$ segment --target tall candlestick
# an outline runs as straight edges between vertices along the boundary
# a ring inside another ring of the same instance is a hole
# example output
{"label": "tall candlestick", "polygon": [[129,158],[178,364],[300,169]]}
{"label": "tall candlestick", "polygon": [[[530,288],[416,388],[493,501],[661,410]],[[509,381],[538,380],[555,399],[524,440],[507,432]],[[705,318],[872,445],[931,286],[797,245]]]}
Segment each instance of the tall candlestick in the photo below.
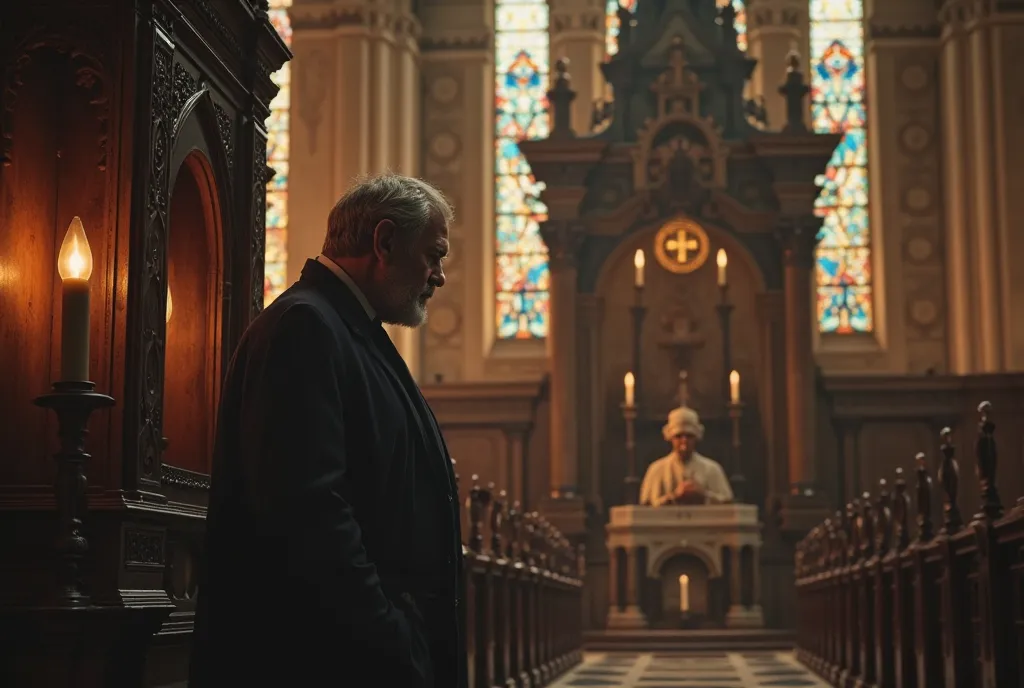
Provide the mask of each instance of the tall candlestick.
{"label": "tall candlestick", "polygon": [[737,370],[732,370],[729,376],[730,390],[730,399],[732,404],[738,404],[740,401],[740,376]]}
{"label": "tall candlestick", "polygon": [[689,578],[687,574],[682,574],[679,579],[680,589],[680,610],[682,613],[686,613],[690,611],[689,590]]}
{"label": "tall candlestick", "polygon": [[631,407],[635,405],[635,378],[633,372],[627,372],[624,377],[625,395],[625,405]]}
{"label": "tall candlestick", "polygon": [[723,249],[718,249],[716,260],[718,269],[718,286],[724,286],[727,284],[727,263],[728,261],[726,251]]}
{"label": "tall candlestick", "polygon": [[72,220],[59,251],[57,268],[62,281],[61,348],[61,381],[89,381],[89,372],[90,297],[89,282],[93,268],[93,259],[81,219],[76,215]]}
{"label": "tall candlestick", "polygon": [[634,284],[636,288],[643,288],[645,283],[644,279],[645,275],[645,255],[643,249],[637,249],[634,256],[635,275]]}
{"label": "tall candlestick", "polygon": [[637,407],[629,402],[621,404],[625,425],[625,444],[627,467],[627,474],[624,481],[625,495],[625,504],[637,504],[639,500],[639,494],[640,480],[637,474],[635,443],[635,423],[637,415]]}

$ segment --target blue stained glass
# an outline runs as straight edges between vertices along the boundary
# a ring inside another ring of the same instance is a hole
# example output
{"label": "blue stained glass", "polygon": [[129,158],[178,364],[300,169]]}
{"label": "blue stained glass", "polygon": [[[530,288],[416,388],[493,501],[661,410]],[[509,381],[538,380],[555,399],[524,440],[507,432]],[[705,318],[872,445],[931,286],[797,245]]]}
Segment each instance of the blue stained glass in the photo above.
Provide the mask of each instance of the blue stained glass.
{"label": "blue stained glass", "polygon": [[540,224],[547,219],[547,209],[539,198],[544,185],[536,180],[518,145],[519,140],[545,138],[549,131],[547,95],[549,67],[548,34],[549,9],[546,0],[497,0],[495,8],[495,175],[496,251],[495,274],[497,335],[503,339],[547,337],[548,331],[548,292],[550,279],[546,247],[540,235]]}
{"label": "blue stained glass", "polygon": [[817,315],[820,332],[846,334],[871,332],[873,328],[873,298],[871,272],[871,238],[868,207],[869,201],[866,91],[864,61],[863,0],[810,0],[811,36],[811,116],[813,128],[820,133],[844,134],[824,173],[817,179],[822,191],[814,206],[823,221],[817,253]]}

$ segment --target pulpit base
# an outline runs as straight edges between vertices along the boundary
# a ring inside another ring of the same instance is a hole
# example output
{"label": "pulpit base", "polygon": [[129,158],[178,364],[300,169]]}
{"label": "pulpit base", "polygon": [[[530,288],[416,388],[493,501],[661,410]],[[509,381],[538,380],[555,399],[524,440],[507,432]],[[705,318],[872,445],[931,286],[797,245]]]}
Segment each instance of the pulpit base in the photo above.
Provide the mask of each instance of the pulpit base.
{"label": "pulpit base", "polygon": [[758,605],[747,607],[739,605],[732,605],[726,614],[725,621],[727,628],[764,628],[764,621],[762,607]]}
{"label": "pulpit base", "polygon": [[607,628],[618,630],[643,629],[648,628],[648,621],[639,606],[635,605],[628,605],[625,610],[611,609],[609,612],[607,622]]}

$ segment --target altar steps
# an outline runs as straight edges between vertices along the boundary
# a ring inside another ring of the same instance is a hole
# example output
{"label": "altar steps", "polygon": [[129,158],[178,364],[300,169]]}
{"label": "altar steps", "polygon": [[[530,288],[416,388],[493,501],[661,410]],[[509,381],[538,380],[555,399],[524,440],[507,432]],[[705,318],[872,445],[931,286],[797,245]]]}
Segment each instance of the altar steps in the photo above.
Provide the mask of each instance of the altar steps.
{"label": "altar steps", "polygon": [[637,652],[723,652],[778,651],[791,651],[795,645],[795,632],[791,630],[765,629],[642,629],[638,630],[593,630],[584,632],[584,650],[592,652],[624,651]]}

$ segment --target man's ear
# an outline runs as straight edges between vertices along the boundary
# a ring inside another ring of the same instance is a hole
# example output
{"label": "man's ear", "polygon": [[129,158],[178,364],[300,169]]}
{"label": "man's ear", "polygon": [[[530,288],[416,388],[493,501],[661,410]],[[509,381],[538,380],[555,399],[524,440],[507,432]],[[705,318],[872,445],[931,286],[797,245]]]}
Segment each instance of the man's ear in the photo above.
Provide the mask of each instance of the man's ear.
{"label": "man's ear", "polygon": [[375,256],[382,261],[387,261],[394,252],[397,237],[396,234],[397,227],[394,222],[388,219],[383,219],[375,227],[373,233],[373,248]]}

